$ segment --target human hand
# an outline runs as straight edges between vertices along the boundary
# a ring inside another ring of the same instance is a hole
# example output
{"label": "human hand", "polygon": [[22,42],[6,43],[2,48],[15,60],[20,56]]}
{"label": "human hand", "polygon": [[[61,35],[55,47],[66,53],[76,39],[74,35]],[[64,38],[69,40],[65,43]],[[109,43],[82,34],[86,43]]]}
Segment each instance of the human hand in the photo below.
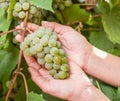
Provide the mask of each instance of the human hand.
{"label": "human hand", "polygon": [[[58,34],[58,38],[62,44],[62,47],[65,51],[67,55],[69,61],[70,60],[74,62],[80,66],[81,68],[85,70],[87,65],[89,54],[91,53],[92,49],[92,45],[90,44],[89,43],[85,38],[84,36],[83,36],[79,33],[70,27],[55,23],[56,22],[49,22],[43,21],[42,24],[42,26],[51,28],[52,30],[58,33],[57,36]],[[37,29],[38,29],[39,26],[38,26],[34,24],[29,23],[27,27],[29,29],[33,31]],[[21,26],[18,26],[18,28],[22,28],[22,24]],[[19,35],[18,37],[17,35],[18,39],[20,39]]]}

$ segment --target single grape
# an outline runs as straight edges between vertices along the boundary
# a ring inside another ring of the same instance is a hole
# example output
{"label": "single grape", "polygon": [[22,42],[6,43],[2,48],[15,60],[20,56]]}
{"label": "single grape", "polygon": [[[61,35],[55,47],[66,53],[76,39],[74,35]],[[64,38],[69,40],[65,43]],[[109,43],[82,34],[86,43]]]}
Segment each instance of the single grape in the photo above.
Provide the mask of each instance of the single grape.
{"label": "single grape", "polygon": [[44,33],[49,35],[49,37],[52,33],[52,29],[48,28],[47,28]]}
{"label": "single grape", "polygon": [[65,6],[68,7],[72,5],[72,1],[70,0],[65,0],[64,3]]}
{"label": "single grape", "polygon": [[42,37],[40,41],[40,42],[43,46],[47,46],[48,44],[48,38],[46,37]]}
{"label": "single grape", "polygon": [[42,52],[38,52],[37,55],[38,58],[43,58],[45,56],[45,52],[43,50]]}
{"label": "single grape", "polygon": [[45,60],[42,58],[37,58],[37,62],[41,65],[44,65],[45,64]]}
{"label": "single grape", "polygon": [[53,46],[50,50],[50,53],[53,55],[58,55],[59,51],[58,48],[54,47]]}
{"label": "single grape", "polygon": [[67,57],[65,56],[63,57],[62,58],[62,63],[67,63]]}
{"label": "single grape", "polygon": [[50,75],[54,76],[57,72],[55,69],[51,69],[49,72]]}
{"label": "single grape", "polygon": [[67,76],[66,72],[62,71],[61,70],[58,74],[60,79],[65,79]]}
{"label": "single grape", "polygon": [[22,10],[22,6],[20,2],[17,2],[14,7],[14,10],[18,12]]}
{"label": "single grape", "polygon": [[61,66],[62,65],[56,64],[54,62],[53,67],[55,70],[60,70]]}
{"label": "single grape", "polygon": [[0,2],[0,7],[4,10],[6,11],[8,9],[9,3],[7,2],[2,2],[1,4]]}
{"label": "single grape", "polygon": [[26,0],[19,0],[20,3],[22,3],[26,2]]}
{"label": "single grape", "polygon": [[45,63],[45,68],[49,70],[51,70],[53,66],[53,64],[51,63]]}
{"label": "single grape", "polygon": [[22,5],[23,10],[28,10],[30,8],[30,4],[28,2],[24,2]]}
{"label": "single grape", "polygon": [[[31,43],[34,45],[37,44],[41,43],[40,40],[38,37],[34,37],[36,38],[33,38]],[[43,44],[41,44],[41,45],[42,45]]]}
{"label": "single grape", "polygon": [[63,56],[65,55],[65,53],[63,49],[59,49],[59,54]]}
{"label": "single grape", "polygon": [[14,10],[13,11],[13,15],[14,17],[18,17],[18,12]]}
{"label": "single grape", "polygon": [[37,52],[41,52],[43,49],[43,47],[40,43],[35,45],[35,49]]}
{"label": "single grape", "polygon": [[48,46],[51,47],[55,47],[56,45],[56,40],[50,38],[49,43],[48,41]]}
{"label": "single grape", "polygon": [[36,14],[37,12],[37,8],[35,6],[31,6],[30,9],[30,13],[32,14]]}
{"label": "single grape", "polygon": [[65,72],[68,72],[69,70],[69,66],[66,64],[62,64],[61,66],[61,70]]}
{"label": "single grape", "polygon": [[30,51],[32,55],[38,54],[37,53],[36,49],[35,51],[35,46],[31,46],[33,47],[30,47]]}
{"label": "single grape", "polygon": [[61,57],[58,55],[57,55],[53,57],[53,62],[56,64],[61,64]]}
{"label": "single grape", "polygon": [[39,29],[35,31],[35,35],[40,38],[43,37],[45,30],[45,28],[43,27],[39,27]]}
{"label": "single grape", "polygon": [[61,43],[58,41],[56,41],[56,44],[57,48],[61,48]]}
{"label": "single grape", "polygon": [[53,39],[57,41],[57,36],[56,32],[53,32],[50,38],[51,39]]}
{"label": "single grape", "polygon": [[53,76],[54,78],[55,79],[59,79],[59,74],[57,73]]}
{"label": "single grape", "polygon": [[28,45],[24,44],[24,43],[23,41],[20,45],[20,49],[23,50],[24,50],[28,48]]}
{"label": "single grape", "polygon": [[20,11],[18,14],[18,17],[21,19],[25,18],[26,13],[24,11]]}
{"label": "single grape", "polygon": [[45,54],[45,60],[47,63],[51,63],[53,59],[53,56],[51,54],[47,54],[46,56]]}
{"label": "single grape", "polygon": [[51,47],[47,46],[45,47],[44,48],[44,52],[46,53],[50,53],[50,48]]}
{"label": "single grape", "polygon": [[64,4],[60,3],[62,4],[59,4],[59,8],[60,10],[64,10],[65,8]]}
{"label": "single grape", "polygon": [[28,48],[24,50],[24,54],[30,56],[32,56],[32,53],[30,52],[30,48]]}

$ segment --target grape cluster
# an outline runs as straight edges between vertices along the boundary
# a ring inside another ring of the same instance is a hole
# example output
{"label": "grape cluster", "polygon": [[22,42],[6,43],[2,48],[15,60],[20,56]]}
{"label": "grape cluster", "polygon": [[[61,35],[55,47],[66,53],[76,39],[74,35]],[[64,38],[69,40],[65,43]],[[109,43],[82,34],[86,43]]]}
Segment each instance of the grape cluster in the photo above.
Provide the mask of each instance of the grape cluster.
{"label": "grape cluster", "polygon": [[60,9],[58,10],[64,10],[66,6],[67,7],[70,7],[72,4],[72,0],[54,0],[53,6],[54,10]]}
{"label": "grape cluster", "polygon": [[9,0],[0,0],[0,8],[1,8],[6,11],[7,11],[9,4]]}
{"label": "grape cluster", "polygon": [[40,27],[40,28],[31,34],[28,34],[26,38],[24,40],[20,45],[21,50],[23,50],[26,55],[30,56],[34,56],[37,60],[37,62],[48,70],[50,74],[51,75],[56,79],[65,79],[69,77],[69,67],[67,63],[67,58],[64,51],[61,46],[61,43],[58,41],[56,32],[54,32],[49,28]]}
{"label": "grape cluster", "polygon": [[19,1],[15,3],[13,12],[13,16],[15,20],[18,24],[22,22],[25,17],[27,11],[28,13],[29,11],[28,21],[36,24],[39,24],[41,19],[41,9],[36,7],[37,6],[32,5],[26,0],[19,0]]}

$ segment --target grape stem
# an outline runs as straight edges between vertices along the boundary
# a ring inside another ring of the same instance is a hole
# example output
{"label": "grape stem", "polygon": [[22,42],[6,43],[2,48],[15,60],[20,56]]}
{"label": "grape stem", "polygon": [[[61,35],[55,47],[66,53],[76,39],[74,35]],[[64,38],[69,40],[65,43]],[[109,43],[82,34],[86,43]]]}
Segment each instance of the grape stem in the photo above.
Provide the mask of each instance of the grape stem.
{"label": "grape stem", "polygon": [[[18,72],[21,72],[21,68],[20,67],[22,59],[23,53],[23,52],[24,51],[20,50],[18,61],[17,69],[15,71],[17,72],[14,76],[11,84],[8,91],[6,96],[5,101],[8,101],[8,99],[12,90],[13,87],[19,74]],[[25,37],[26,29],[27,25],[28,13],[27,11],[23,24],[24,30],[23,28],[22,33],[23,39]],[[27,94],[26,93],[26,95],[27,95]]]}
{"label": "grape stem", "polygon": [[6,32],[0,33],[0,35],[12,33],[11,32],[17,31],[19,29],[13,29],[11,30],[10,30]]}

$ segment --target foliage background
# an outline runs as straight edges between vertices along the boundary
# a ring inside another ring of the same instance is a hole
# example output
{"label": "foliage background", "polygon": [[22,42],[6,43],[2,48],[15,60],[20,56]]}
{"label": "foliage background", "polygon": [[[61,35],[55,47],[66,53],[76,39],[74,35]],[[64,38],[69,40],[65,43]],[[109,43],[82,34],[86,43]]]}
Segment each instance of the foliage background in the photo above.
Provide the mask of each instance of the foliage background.
{"label": "foliage background", "polygon": [[[77,2],[77,0],[73,0],[73,5],[69,7],[64,9],[63,11],[59,11],[55,12],[54,11],[52,7],[53,0],[45,0],[48,2],[47,3],[42,0],[29,0],[30,2],[31,3],[41,8],[49,11],[52,16],[54,16],[55,20],[56,21],[62,24],[68,25],[74,28],[78,31],[79,31],[79,22],[82,22],[83,26],[82,30],[81,28],[81,33],[87,38],[89,42],[100,49],[115,55],[120,56],[120,22],[119,24],[120,18],[120,0],[97,0],[97,3],[90,10],[86,10],[86,8],[90,6],[89,5],[82,3]],[[2,35],[0,38],[0,101],[4,101],[7,92],[11,81],[13,78],[13,73],[16,68],[18,60],[19,52],[19,45],[12,42],[13,37],[12,33],[7,35]],[[29,93],[26,97],[24,84],[23,82],[23,78],[20,76],[18,77],[11,94],[10,95],[9,100],[12,101],[25,101],[27,97],[29,101],[62,101],[62,100],[46,94],[39,89],[32,81],[29,73],[27,70],[27,65],[24,59],[23,57],[21,67],[23,69],[22,72],[25,76],[26,77],[29,90]],[[120,87],[116,88],[102,82],[92,77],[90,77],[95,85],[97,87],[106,95],[113,101],[120,101]],[[13,6],[10,6],[7,15],[0,7],[0,31],[4,32],[14,28],[14,21],[12,17],[12,12]],[[11,0],[10,3],[13,4],[18,0]],[[119,76],[118,78],[115,79],[119,79]]]}

